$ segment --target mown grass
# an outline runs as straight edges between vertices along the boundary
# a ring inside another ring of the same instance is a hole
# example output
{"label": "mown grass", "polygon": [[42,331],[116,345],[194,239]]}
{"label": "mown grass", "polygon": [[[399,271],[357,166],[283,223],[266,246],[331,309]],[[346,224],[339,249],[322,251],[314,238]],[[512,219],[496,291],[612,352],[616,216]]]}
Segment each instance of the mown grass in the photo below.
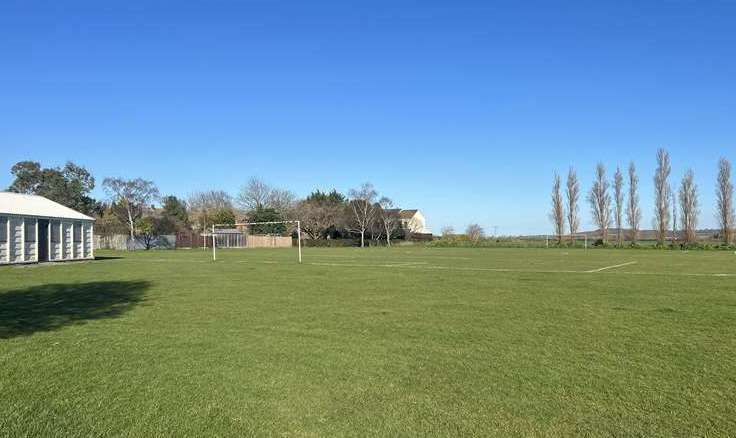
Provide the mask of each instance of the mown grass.
{"label": "mown grass", "polygon": [[260,435],[305,436],[469,435],[490,436],[732,436],[736,430],[736,254],[724,252],[669,252],[610,250],[472,249],[446,248],[307,249],[301,266],[292,250],[221,251],[215,264],[200,250],[103,255],[119,257],[74,264],[0,268],[0,436],[227,436]]}

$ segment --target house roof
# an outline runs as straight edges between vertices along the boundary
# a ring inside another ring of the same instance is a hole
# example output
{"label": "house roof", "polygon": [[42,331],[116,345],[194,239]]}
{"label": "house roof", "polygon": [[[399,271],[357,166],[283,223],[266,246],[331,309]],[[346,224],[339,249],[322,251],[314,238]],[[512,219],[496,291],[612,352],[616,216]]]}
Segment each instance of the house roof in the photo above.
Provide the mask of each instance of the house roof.
{"label": "house roof", "polygon": [[45,217],[84,220],[93,220],[95,219],[41,196],[8,192],[0,192],[0,215],[4,214]]}
{"label": "house roof", "polygon": [[408,210],[401,210],[400,215],[401,218],[404,219],[410,219],[413,217],[414,217],[418,210],[416,209],[412,209]]}

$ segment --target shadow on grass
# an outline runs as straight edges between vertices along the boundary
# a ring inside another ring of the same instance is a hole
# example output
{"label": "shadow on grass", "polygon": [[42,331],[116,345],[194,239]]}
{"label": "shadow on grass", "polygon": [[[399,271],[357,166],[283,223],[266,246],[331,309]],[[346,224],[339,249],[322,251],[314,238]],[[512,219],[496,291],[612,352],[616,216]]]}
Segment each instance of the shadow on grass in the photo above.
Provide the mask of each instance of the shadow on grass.
{"label": "shadow on grass", "polygon": [[52,331],[68,325],[80,323],[90,320],[116,317],[128,311],[141,302],[146,291],[151,285],[146,281],[109,281],[107,282],[96,282],[64,284],[48,284],[13,290],[0,293],[0,339],[6,339],[18,336],[28,335],[41,331]]}
{"label": "shadow on grass", "polygon": [[100,261],[113,260],[123,259],[125,257],[117,256],[95,256],[94,260],[96,261]]}

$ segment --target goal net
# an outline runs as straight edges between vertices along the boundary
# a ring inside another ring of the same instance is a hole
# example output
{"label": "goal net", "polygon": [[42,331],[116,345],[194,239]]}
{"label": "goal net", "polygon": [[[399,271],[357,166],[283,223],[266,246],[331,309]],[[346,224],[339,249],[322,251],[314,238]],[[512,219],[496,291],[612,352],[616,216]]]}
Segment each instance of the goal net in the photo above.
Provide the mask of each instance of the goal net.
{"label": "goal net", "polygon": [[217,250],[227,248],[284,248],[297,246],[297,253],[298,263],[302,262],[301,226],[299,221],[271,221],[267,222],[246,222],[231,224],[217,224],[212,226],[210,230],[202,234],[207,246],[211,246],[213,261],[217,261]]}

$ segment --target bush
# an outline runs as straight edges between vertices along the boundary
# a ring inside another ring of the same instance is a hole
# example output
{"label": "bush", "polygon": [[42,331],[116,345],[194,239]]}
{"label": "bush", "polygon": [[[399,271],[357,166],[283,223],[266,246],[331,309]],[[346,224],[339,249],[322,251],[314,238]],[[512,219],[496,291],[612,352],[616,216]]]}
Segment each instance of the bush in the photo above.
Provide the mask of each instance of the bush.
{"label": "bush", "polygon": [[683,250],[732,250],[736,248],[732,245],[726,245],[722,243],[706,242],[693,242],[691,243],[683,243],[679,245],[679,248]]}
{"label": "bush", "polygon": [[592,243],[593,248],[594,247],[602,247],[604,246],[604,242],[603,239],[599,239],[601,238],[597,239]]}

